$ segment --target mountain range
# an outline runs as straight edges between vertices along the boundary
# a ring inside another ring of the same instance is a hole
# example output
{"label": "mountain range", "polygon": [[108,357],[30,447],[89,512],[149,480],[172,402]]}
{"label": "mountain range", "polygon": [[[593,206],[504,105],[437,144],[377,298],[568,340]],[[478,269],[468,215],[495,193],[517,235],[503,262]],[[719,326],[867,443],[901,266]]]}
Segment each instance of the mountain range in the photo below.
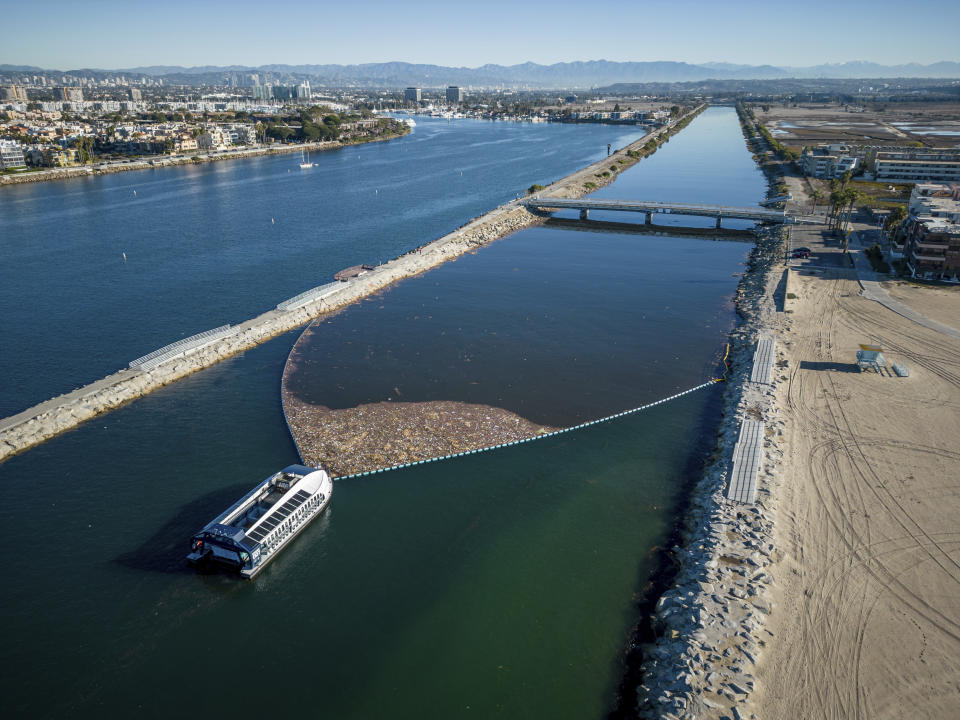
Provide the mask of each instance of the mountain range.
{"label": "mountain range", "polygon": [[454,85],[481,87],[590,88],[618,83],[681,82],[734,79],[825,78],[960,78],[960,63],[947,61],[924,65],[918,64],[888,65],[859,61],[803,67],[717,63],[694,64],[670,61],[644,62],[618,62],[595,60],[542,65],[530,62],[508,66],[489,64],[474,68],[391,62],[348,65],[326,64],[321,65],[201,66],[192,67],[152,66],[110,70],[83,69],[66,71],[41,69],[29,66],[0,65],[0,72],[13,72],[111,75],[119,74],[161,77],[169,84],[219,84],[231,75],[254,73],[279,79],[306,79],[318,85],[372,87],[403,87],[409,85],[431,87]]}

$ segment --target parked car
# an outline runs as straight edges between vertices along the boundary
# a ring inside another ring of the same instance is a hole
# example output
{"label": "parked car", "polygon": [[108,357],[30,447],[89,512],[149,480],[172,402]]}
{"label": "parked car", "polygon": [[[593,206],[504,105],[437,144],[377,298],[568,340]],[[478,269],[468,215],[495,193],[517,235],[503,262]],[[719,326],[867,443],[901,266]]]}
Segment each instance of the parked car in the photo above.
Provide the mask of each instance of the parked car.
{"label": "parked car", "polygon": [[805,259],[809,258],[810,254],[809,249],[797,249],[793,251],[791,257],[794,258],[800,258]]}

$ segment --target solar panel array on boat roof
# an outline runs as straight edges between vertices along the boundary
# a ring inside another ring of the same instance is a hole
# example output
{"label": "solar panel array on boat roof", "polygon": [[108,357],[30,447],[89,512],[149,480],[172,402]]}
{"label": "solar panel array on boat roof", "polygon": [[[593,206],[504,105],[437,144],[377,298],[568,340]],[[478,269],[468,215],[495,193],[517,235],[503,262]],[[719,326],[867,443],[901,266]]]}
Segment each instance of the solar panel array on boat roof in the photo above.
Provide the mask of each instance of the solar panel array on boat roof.
{"label": "solar panel array on boat roof", "polygon": [[254,530],[247,534],[247,538],[259,544],[270,532],[284,521],[308,499],[312,496],[310,493],[301,489],[280,506],[271,512]]}
{"label": "solar panel array on boat roof", "polygon": [[765,337],[758,340],[757,347],[753,359],[753,365],[751,377],[751,382],[762,384],[771,384],[772,368],[774,356],[774,339]]}
{"label": "solar panel array on boat roof", "polygon": [[726,497],[730,500],[746,504],[754,504],[756,497],[758,475],[761,464],[763,439],[765,426],[763,422],[745,420],[742,424],[739,438],[733,453],[733,466]]}

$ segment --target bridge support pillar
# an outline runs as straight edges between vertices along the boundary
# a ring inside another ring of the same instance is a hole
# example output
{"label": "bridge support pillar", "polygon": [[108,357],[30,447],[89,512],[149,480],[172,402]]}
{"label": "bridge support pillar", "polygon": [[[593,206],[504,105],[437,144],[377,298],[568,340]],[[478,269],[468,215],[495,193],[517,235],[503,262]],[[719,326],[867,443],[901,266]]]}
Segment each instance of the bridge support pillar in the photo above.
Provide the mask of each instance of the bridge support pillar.
{"label": "bridge support pillar", "polygon": [[652,225],[652,213],[648,212],[645,215],[645,222],[644,220],[645,225]]}
{"label": "bridge support pillar", "polygon": [[585,208],[584,208],[580,210],[579,215],[580,220],[588,220],[589,218],[589,210]]}
{"label": "bridge support pillar", "polygon": [[721,229],[722,225],[721,224],[722,216],[717,216],[716,223],[716,229]]}

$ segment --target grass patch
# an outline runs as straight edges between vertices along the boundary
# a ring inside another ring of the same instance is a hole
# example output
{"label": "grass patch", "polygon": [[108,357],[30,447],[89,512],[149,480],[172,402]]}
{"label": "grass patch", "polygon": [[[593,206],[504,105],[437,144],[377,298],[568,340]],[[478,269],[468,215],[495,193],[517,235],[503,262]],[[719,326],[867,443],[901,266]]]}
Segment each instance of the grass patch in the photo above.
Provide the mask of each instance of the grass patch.
{"label": "grass patch", "polygon": [[597,184],[590,181],[589,181],[585,183],[584,184],[584,188],[588,190],[593,190],[597,188],[598,186]]}
{"label": "grass patch", "polygon": [[539,184],[532,184],[527,190],[527,194],[533,194],[540,191],[544,189],[544,186]]}
{"label": "grass patch", "polygon": [[[884,207],[893,207],[905,204],[912,188],[912,184],[879,182],[858,180],[852,180],[848,187],[856,190],[864,196],[859,206]],[[894,188],[891,192],[890,187]]]}

